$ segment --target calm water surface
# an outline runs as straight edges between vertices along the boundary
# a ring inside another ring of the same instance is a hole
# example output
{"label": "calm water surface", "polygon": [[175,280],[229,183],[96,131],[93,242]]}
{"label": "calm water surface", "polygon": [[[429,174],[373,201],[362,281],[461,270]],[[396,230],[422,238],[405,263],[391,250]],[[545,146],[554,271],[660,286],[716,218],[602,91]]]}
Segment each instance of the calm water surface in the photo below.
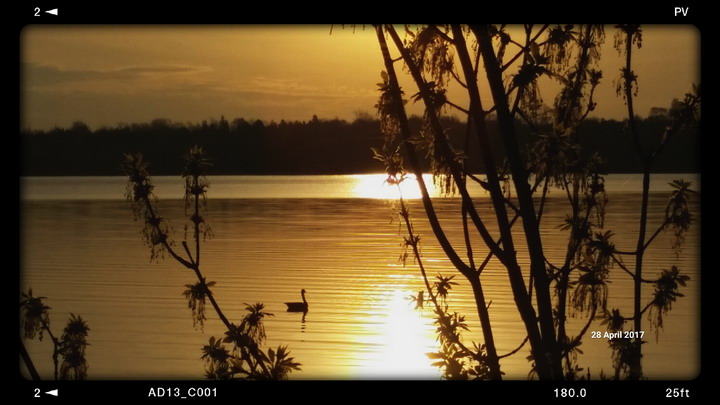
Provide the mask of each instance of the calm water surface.
{"label": "calm water surface", "polygon": [[[392,190],[383,187],[382,176],[211,176],[207,219],[215,236],[203,245],[203,271],[208,280],[217,281],[214,293],[227,316],[235,322],[244,315],[244,303],[263,302],[274,315],[265,322],[270,345],[287,344],[303,370],[290,378],[440,378],[425,354],[436,349],[431,309],[414,310],[407,298],[423,288],[418,268],[409,260],[406,266],[399,262],[403,232],[391,211]],[[53,330],[59,333],[70,312],[81,315],[90,325],[88,357],[90,379],[202,379],[201,348],[211,336],[221,336],[225,329],[209,307],[205,330],[194,330],[183,292],[185,284],[195,283],[194,275],[171,259],[149,262],[149,249],[140,242],[141,223],[135,222],[127,202],[122,199],[126,179],[119,177],[21,178],[21,288],[48,297]],[[699,371],[699,228],[697,223],[688,236],[682,256],[674,256],[669,235],[659,236],[648,254],[644,274],[649,277],[675,264],[692,278],[681,299],[673,305],[657,342],[645,317],[644,369],[649,378],[692,379]],[[501,355],[514,349],[526,337],[508,287],[506,271],[493,261],[483,275],[498,350]],[[633,250],[638,224],[640,177],[633,175],[610,175],[608,181],[609,199],[606,228],[614,231],[618,250]],[[169,219],[178,246],[184,235],[181,181],[173,177],[156,177],[161,215]],[[567,236],[556,228],[568,212],[559,192],[552,196],[542,221],[548,258],[560,261]],[[412,202],[417,230],[423,241],[422,253],[430,274],[454,274],[433,238],[417,200]],[[606,339],[591,340],[587,334],[579,364],[597,376],[601,369],[610,374],[612,369]],[[471,330],[465,339],[481,341],[481,334],[469,287],[461,286],[452,294],[451,307],[467,316]],[[611,280],[609,306],[631,312],[632,284],[624,273],[616,267]],[[677,177],[692,178],[699,189],[699,176],[655,176],[651,204],[652,230],[660,222],[668,194],[667,181]],[[29,341],[27,346],[42,376],[52,376],[49,342]],[[525,379],[529,370],[526,349],[500,363],[508,379]],[[306,288],[311,311],[306,314],[285,312],[284,301],[299,301],[301,288]],[[448,198],[437,200],[440,217],[451,218],[457,210],[457,199]],[[448,221],[448,233],[453,241],[462,242],[461,224]],[[492,217],[485,197],[477,199],[481,214]],[[582,319],[573,319],[569,334],[577,333],[584,323]],[[693,210],[699,222],[700,206],[694,201]],[[642,295],[649,298],[653,286],[646,286]],[[403,193],[411,198],[417,192],[407,188]],[[606,330],[598,324],[590,329]]]}

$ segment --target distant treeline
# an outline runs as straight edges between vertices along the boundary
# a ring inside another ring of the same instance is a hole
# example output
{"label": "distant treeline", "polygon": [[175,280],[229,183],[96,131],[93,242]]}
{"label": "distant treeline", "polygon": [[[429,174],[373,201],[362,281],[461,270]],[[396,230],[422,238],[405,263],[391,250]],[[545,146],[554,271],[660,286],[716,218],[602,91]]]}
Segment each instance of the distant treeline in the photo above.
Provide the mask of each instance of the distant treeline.
{"label": "distant treeline", "polygon": [[[383,143],[378,121],[367,115],[361,115],[352,122],[337,119],[327,120],[315,116],[309,121],[279,122],[247,121],[241,118],[229,121],[224,118],[198,124],[179,124],[166,119],[156,119],[149,123],[119,125],[92,130],[82,122],[76,122],[68,129],[57,128],[49,131],[31,131],[21,133],[21,176],[108,175],[121,175],[120,164],[123,153],[142,152],[151,165],[151,173],[158,175],[179,174],[183,165],[182,157],[190,146],[197,144],[205,148],[215,162],[211,174],[344,174],[378,172],[383,170],[382,164],[372,158],[371,147],[381,147]],[[579,128],[583,154],[598,153],[606,159],[608,172],[638,172],[642,170],[634,141],[620,121],[589,119]],[[699,172],[699,138],[696,132],[686,132],[670,140],[652,169],[656,172]],[[454,118],[446,118],[444,123],[454,144],[471,156],[479,155],[476,139],[471,138],[465,149],[466,124]],[[652,116],[638,121],[643,144],[655,145],[668,122],[664,116]],[[520,144],[529,145],[535,136],[525,124],[517,123]],[[497,127],[490,121],[491,138],[500,145]],[[414,131],[421,129],[422,119],[414,116],[410,121]],[[482,167],[471,168],[482,173]]]}

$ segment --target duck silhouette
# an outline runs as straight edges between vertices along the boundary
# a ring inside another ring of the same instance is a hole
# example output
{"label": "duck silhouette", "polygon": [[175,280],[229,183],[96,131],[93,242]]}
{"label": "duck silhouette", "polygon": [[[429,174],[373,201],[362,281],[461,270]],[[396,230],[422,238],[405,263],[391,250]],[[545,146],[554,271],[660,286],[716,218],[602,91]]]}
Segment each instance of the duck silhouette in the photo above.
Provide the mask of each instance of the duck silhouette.
{"label": "duck silhouette", "polygon": [[301,294],[303,301],[301,302],[286,302],[285,305],[287,305],[287,312],[307,312],[308,310],[308,304],[305,297],[306,290],[302,288],[301,293]]}

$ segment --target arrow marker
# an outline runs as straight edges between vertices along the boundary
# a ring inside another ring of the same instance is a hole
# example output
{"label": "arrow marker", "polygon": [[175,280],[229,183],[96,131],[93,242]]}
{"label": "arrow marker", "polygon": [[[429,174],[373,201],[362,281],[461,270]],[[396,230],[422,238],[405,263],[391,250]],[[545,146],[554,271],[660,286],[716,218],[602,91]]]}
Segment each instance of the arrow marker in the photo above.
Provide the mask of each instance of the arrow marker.
{"label": "arrow marker", "polygon": [[58,389],[53,389],[55,390],[51,390],[44,393],[46,394],[54,396],[56,396],[57,398],[58,394]]}

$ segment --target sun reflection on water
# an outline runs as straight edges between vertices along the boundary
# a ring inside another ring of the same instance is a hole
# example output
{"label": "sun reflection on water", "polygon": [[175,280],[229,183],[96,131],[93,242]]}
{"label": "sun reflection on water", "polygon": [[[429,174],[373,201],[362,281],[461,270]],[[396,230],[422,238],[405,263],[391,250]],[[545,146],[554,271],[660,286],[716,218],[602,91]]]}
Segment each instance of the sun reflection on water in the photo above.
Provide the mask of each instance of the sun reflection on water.
{"label": "sun reflection on water", "polygon": [[[354,175],[353,178],[357,181],[352,191],[353,195],[358,198],[394,199],[398,199],[401,192],[404,199],[417,199],[421,198],[421,193],[414,175],[408,175],[406,180],[401,183],[399,191],[397,185],[392,185],[386,182],[387,175],[383,174],[367,174],[363,175]],[[431,175],[422,175],[431,196],[437,196],[438,193],[434,186]]]}
{"label": "sun reflection on water", "polygon": [[431,365],[431,361],[425,354],[436,350],[436,342],[434,336],[434,331],[431,320],[413,307],[407,297],[410,295],[408,289],[391,289],[385,291],[381,297],[382,302],[377,305],[379,311],[375,314],[370,315],[363,321],[370,328],[362,343],[373,348],[365,353],[357,370],[357,377],[361,378],[382,379],[437,379],[441,376],[439,370]]}

